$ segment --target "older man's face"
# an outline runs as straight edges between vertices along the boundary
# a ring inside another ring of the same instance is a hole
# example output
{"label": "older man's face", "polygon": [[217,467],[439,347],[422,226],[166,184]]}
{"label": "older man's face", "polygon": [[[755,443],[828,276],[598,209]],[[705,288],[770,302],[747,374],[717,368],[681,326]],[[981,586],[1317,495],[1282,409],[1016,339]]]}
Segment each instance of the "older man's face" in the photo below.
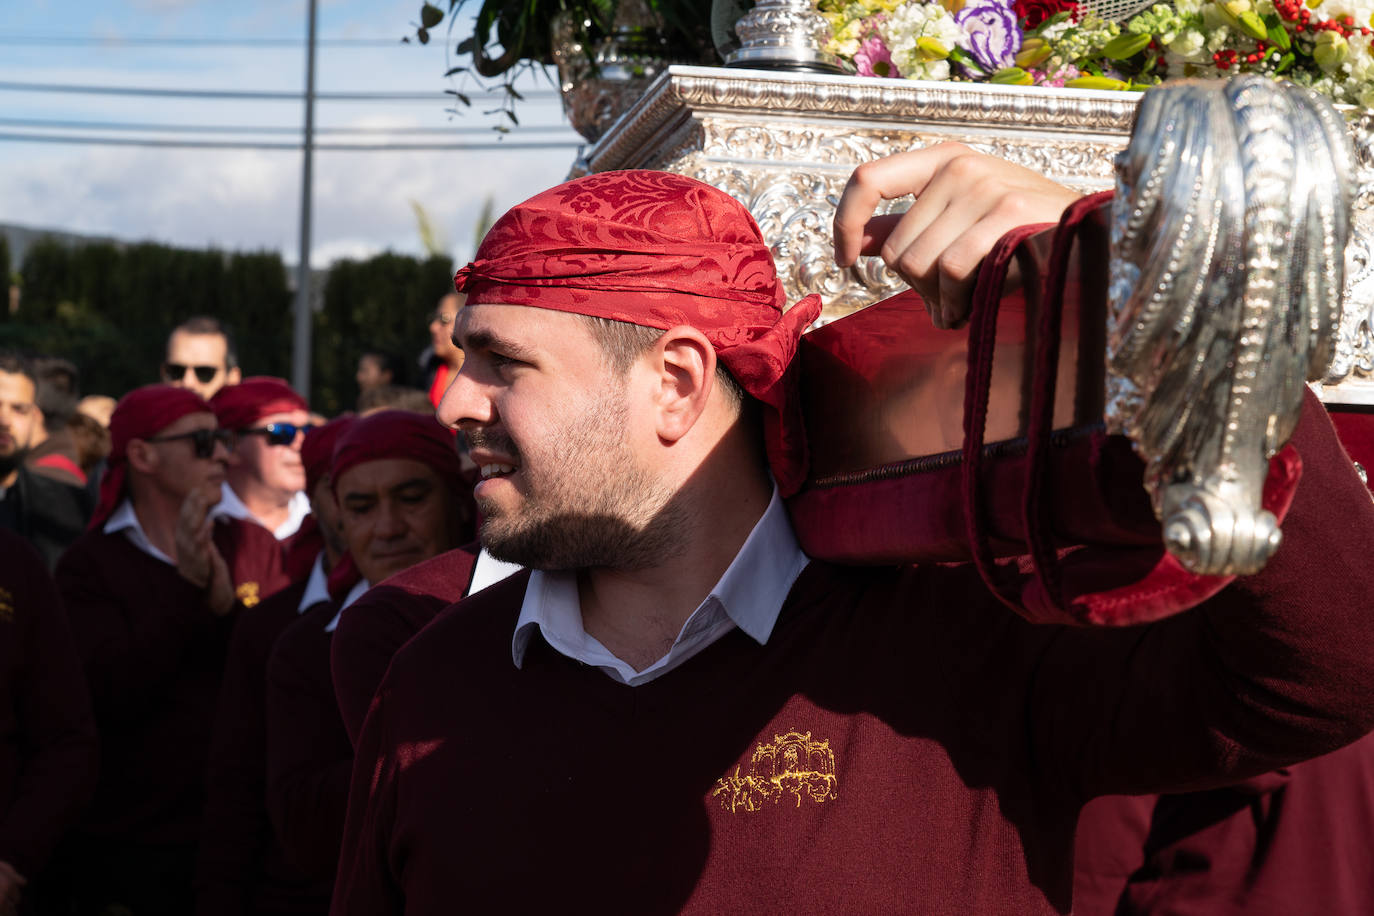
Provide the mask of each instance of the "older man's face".
{"label": "older man's face", "polygon": [[[234,461],[245,468],[264,485],[288,493],[304,490],[306,483],[305,469],[300,452],[306,426],[310,421],[309,414],[303,409],[272,414],[262,417],[246,430],[237,430],[237,441],[234,452]],[[288,425],[296,429],[288,439],[283,439],[283,434]]]}
{"label": "older man's face", "polygon": [[457,523],[451,511],[452,498],[448,483],[427,464],[413,459],[389,458],[360,463],[341,473],[335,488],[343,540],[364,578],[375,584],[396,573],[458,546]]}
{"label": "older man's face", "polygon": [[42,416],[35,404],[35,386],[29,378],[21,373],[0,372],[0,479],[20,461],[32,445],[35,431],[42,422]]}
{"label": "older man's face", "polygon": [[228,452],[224,443],[206,437],[208,452],[198,449],[193,437],[199,432],[204,436],[217,428],[215,415],[209,412],[195,412],[182,417],[143,441],[154,457],[152,476],[157,486],[182,501],[193,491],[199,491],[210,506],[219,501],[228,461]]}
{"label": "older man's face", "polygon": [[673,491],[638,456],[635,442],[652,433],[650,400],[605,366],[600,348],[577,315],[523,306],[486,304],[466,307],[459,313],[457,337],[467,355],[463,368],[440,404],[439,419],[465,431],[483,478],[473,494],[484,517],[481,542],[497,557],[538,569],[573,569],[589,567],[642,568],[660,561],[678,535],[667,507]]}

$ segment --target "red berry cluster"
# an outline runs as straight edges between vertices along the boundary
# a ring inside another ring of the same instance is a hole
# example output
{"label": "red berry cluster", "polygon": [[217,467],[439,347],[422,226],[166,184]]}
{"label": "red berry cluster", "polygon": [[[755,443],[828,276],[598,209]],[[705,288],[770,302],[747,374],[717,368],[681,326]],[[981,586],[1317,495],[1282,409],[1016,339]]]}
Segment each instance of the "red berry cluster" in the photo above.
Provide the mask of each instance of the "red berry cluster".
{"label": "red berry cluster", "polygon": [[1233,49],[1224,49],[1213,53],[1212,58],[1214,64],[1218,70],[1225,71],[1230,69],[1235,66],[1238,56],[1238,52]]}
{"label": "red berry cluster", "polygon": [[1371,29],[1367,27],[1356,28],[1354,16],[1348,15],[1323,21],[1312,22],[1311,9],[1301,0],[1275,0],[1274,6],[1280,17],[1287,21],[1295,23],[1294,31],[1298,33],[1328,31],[1335,31],[1343,37],[1348,37],[1357,31],[1366,36],[1371,34]]}

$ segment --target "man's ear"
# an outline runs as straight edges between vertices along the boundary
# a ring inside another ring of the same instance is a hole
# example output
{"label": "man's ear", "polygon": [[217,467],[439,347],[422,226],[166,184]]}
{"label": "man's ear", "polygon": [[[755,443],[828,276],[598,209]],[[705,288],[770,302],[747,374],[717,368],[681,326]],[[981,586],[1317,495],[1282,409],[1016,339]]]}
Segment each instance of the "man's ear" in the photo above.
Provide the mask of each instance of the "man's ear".
{"label": "man's ear", "polygon": [[658,375],[655,402],[657,413],[657,432],[660,438],[668,442],[676,442],[689,432],[704,412],[714,387],[716,364],[714,348],[698,329],[685,325],[669,329],[662,334],[651,351],[654,369]]}
{"label": "man's ear", "polygon": [[144,474],[154,474],[158,470],[159,464],[158,452],[142,439],[131,439],[126,448],[127,462],[132,469]]}
{"label": "man's ear", "polygon": [[241,370],[238,366],[227,369],[226,374],[226,386],[238,385],[241,381]]}

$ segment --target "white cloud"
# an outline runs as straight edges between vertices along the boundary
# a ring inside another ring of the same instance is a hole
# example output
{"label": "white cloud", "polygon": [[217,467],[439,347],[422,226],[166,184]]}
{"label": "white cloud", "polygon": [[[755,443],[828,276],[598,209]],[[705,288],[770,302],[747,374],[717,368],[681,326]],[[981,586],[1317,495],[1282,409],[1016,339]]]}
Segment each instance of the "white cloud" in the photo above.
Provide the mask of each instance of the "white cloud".
{"label": "white cloud", "polygon": [[[197,247],[210,245],[233,249],[275,249],[293,262],[299,239],[300,154],[250,151],[79,149],[30,159],[23,169],[0,168],[0,201],[4,201],[3,219],[34,226]],[[336,256],[360,257],[387,249],[420,254],[421,245],[409,199],[420,201],[445,236],[457,245],[456,257],[467,257],[473,248],[472,230],[486,196],[493,197],[497,213],[563,178],[572,159],[571,149],[532,153],[320,153],[315,166],[312,262],[320,267]]]}

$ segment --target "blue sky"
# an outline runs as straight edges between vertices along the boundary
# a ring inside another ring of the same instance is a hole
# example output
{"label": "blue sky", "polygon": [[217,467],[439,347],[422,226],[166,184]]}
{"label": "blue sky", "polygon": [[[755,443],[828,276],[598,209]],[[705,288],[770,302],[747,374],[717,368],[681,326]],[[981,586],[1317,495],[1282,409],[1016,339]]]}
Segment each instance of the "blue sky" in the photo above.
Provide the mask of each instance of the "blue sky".
{"label": "blue sky", "polygon": [[[302,155],[299,151],[149,148],[0,140],[0,222],[193,246],[278,250],[292,263],[296,259]],[[303,92],[306,6],[302,0],[241,0],[213,3],[202,0],[0,0],[0,83]],[[505,149],[316,153],[312,264],[389,250],[413,253],[423,251],[411,200],[423,205],[456,258],[467,259],[474,243],[471,232],[487,197],[498,212],[563,178],[576,155],[578,138],[567,126],[549,81],[522,84],[536,93],[517,109],[522,127],[505,139]],[[399,43],[418,18],[420,0],[320,0],[317,29],[320,40],[379,39],[381,44],[322,44],[317,54],[317,92],[434,92],[434,101],[320,101],[316,107],[316,127],[444,128],[432,134],[320,135],[316,142],[497,143],[482,99],[460,118],[447,114],[443,25],[428,46]],[[139,137],[289,143],[299,138],[289,133],[233,134],[191,132],[192,127],[299,127],[303,115],[300,101],[164,98],[0,89],[0,134]],[[291,44],[238,47],[209,44],[153,44],[139,39],[295,40]],[[51,122],[174,125],[171,131],[73,130]],[[523,152],[508,144],[552,140],[566,146]]]}

